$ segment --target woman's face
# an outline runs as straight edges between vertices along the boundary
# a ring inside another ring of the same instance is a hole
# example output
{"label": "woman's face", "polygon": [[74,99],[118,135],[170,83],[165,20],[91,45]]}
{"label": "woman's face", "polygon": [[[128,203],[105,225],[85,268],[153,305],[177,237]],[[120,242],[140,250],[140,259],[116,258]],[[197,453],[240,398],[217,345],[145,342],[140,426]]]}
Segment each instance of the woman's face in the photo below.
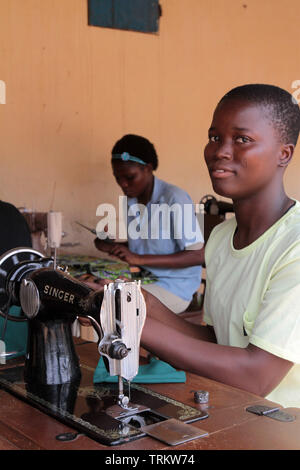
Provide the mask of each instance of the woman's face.
{"label": "woman's face", "polygon": [[285,145],[280,141],[279,134],[267,116],[268,108],[242,101],[228,99],[220,103],[215,111],[209,133],[209,141],[205,148],[204,155],[214,190],[218,194],[235,200],[242,199],[266,190],[268,186],[273,185],[276,178],[279,182],[283,174],[279,170],[279,163],[282,159]]}
{"label": "woman's face", "polygon": [[127,162],[116,161],[112,162],[113,173],[117,183],[121,188],[123,192],[127,197],[132,198],[137,198],[141,196],[146,192],[152,189],[152,181],[153,177],[152,173],[152,169],[150,165],[144,165]]}

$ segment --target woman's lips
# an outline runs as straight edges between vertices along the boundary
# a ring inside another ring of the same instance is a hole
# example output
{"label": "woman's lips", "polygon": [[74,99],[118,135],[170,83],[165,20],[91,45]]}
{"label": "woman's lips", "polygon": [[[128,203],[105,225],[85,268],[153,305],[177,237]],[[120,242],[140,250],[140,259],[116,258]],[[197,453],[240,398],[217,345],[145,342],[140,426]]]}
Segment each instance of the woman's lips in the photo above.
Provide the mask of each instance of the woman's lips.
{"label": "woman's lips", "polygon": [[210,173],[213,178],[222,179],[227,178],[233,176],[234,172],[232,170],[222,169],[214,169],[216,170],[211,170],[211,172]]}

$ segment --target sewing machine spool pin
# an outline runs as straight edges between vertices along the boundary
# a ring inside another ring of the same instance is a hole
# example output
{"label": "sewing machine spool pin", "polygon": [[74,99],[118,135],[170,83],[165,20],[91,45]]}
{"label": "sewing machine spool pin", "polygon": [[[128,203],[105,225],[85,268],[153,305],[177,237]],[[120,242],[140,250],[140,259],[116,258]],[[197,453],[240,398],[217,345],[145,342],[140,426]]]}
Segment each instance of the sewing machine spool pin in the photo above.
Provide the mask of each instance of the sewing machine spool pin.
{"label": "sewing machine spool pin", "polygon": [[58,268],[57,267],[57,248],[59,248],[61,243],[62,233],[62,213],[58,212],[50,211],[47,215],[47,223],[48,227],[47,231],[48,245],[50,248],[54,261],[54,269]]}

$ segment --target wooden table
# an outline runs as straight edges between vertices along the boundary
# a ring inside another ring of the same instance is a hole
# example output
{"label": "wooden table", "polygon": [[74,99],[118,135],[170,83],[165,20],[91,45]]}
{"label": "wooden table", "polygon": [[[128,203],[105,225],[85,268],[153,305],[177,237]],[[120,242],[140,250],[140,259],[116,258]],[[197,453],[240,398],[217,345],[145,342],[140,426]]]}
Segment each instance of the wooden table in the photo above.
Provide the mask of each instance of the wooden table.
{"label": "wooden table", "polygon": [[[119,446],[107,447],[84,435],[79,435],[74,441],[62,442],[56,439],[56,435],[74,430],[0,388],[0,450],[104,450],[109,451],[111,456],[115,451],[125,450],[133,452],[137,450],[152,451],[175,451],[179,452],[205,450],[235,450],[288,449],[300,450],[300,409],[293,408],[284,410],[297,418],[292,422],[280,422],[270,418],[253,414],[246,411],[245,407],[256,404],[274,405],[269,401],[257,396],[217,382],[188,373],[186,383],[168,384],[152,384],[146,386],[159,393],[191,406],[199,407],[207,405],[194,404],[194,390],[205,390],[209,392],[210,398],[207,410],[210,417],[193,423],[193,425],[208,432],[208,436],[196,439],[178,446],[168,446],[150,437],[145,437]],[[96,343],[86,343],[76,339],[76,348],[81,362],[92,367],[96,366],[99,358]]]}

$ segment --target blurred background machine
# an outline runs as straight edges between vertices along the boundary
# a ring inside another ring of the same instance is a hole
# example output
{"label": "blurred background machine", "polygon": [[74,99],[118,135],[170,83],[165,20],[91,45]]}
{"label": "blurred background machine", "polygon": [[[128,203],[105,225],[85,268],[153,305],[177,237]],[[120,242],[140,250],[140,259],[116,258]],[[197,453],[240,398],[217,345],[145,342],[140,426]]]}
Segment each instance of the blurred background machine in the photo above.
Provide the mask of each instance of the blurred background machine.
{"label": "blurred background machine", "polygon": [[62,212],[54,211],[42,212],[38,212],[22,207],[19,210],[27,222],[31,235],[32,243],[32,247],[45,255],[48,248],[54,249],[54,246],[64,248],[71,248],[79,245],[79,242],[70,243],[63,240],[68,234],[64,231],[62,226],[63,216]]}
{"label": "blurred background machine", "polygon": [[204,239],[206,243],[210,234],[213,228],[217,225],[225,220],[227,215],[234,212],[232,202],[220,200],[218,200],[212,195],[204,195],[200,201],[200,205],[202,205],[204,210]]}

